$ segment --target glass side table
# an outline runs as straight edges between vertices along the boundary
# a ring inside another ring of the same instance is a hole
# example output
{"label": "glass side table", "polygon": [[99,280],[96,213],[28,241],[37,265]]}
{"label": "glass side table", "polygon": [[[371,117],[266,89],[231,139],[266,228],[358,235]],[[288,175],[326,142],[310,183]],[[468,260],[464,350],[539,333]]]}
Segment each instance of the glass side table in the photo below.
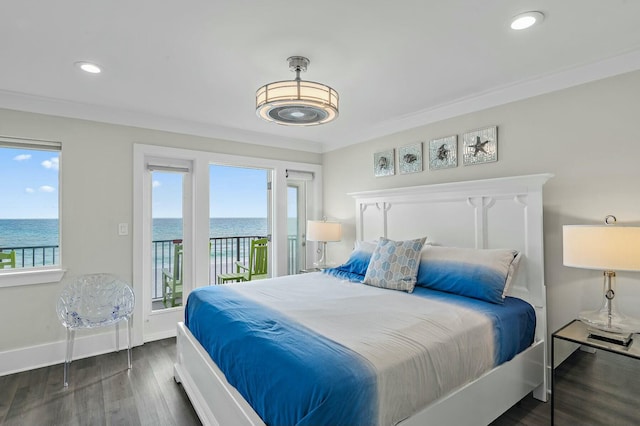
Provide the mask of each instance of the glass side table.
{"label": "glass side table", "polygon": [[633,341],[627,346],[620,345],[590,338],[587,325],[578,320],[574,320],[552,334],[551,357],[552,373],[551,424],[560,425],[588,424],[597,425],[640,424],[640,410],[636,409],[640,401],[640,334],[633,335]]}

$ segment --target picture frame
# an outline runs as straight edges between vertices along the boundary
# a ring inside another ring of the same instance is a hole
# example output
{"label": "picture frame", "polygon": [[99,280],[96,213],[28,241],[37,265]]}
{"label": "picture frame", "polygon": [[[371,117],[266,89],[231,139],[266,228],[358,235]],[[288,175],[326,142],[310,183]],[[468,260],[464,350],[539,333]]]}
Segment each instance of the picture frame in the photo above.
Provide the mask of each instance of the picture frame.
{"label": "picture frame", "polygon": [[398,168],[400,174],[404,174],[420,172],[423,170],[423,159],[422,142],[412,144],[398,148]]}
{"label": "picture frame", "polygon": [[434,139],[429,142],[429,169],[434,170],[458,167],[458,155],[457,134],[445,137]]}
{"label": "picture frame", "polygon": [[374,153],[373,163],[374,169],[374,176],[379,177],[390,176],[395,174],[395,149],[390,149],[388,150],[382,151]]}
{"label": "picture frame", "polygon": [[498,141],[497,126],[492,126],[463,133],[463,163],[465,166],[495,162],[498,160]]}

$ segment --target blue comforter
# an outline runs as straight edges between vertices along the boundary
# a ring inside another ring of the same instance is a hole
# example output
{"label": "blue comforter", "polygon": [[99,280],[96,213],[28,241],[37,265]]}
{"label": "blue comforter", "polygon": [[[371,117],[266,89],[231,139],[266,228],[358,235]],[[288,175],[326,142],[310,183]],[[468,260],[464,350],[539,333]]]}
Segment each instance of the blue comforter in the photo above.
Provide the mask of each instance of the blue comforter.
{"label": "blue comforter", "polygon": [[[186,305],[185,323],[227,378],[268,425],[363,425],[396,423],[431,402],[417,395],[415,402],[407,403],[418,391],[433,399],[475,378],[495,365],[507,361],[532,343],[535,326],[535,315],[530,305],[518,299],[508,298],[502,306],[420,288],[411,295],[342,281],[322,274],[306,274],[301,278],[289,277],[244,284],[205,287],[191,292]],[[462,342],[474,342],[475,332],[457,331],[451,323],[466,322],[469,315],[477,315],[491,324],[491,341],[479,340],[477,344],[452,341],[454,346],[469,346],[455,366],[441,367],[450,358],[454,363],[461,348],[451,349],[447,334],[467,336]],[[414,336],[423,336],[422,322],[432,322],[421,307],[423,303],[436,306],[440,312],[455,312],[451,318],[445,318],[427,341],[421,342]],[[484,366],[471,365],[471,376],[459,378],[457,371],[444,374],[433,369],[456,370],[476,355],[490,359]],[[407,356],[417,346],[433,347],[423,361]],[[428,383],[429,377],[410,383],[416,375],[437,376],[437,382],[452,374],[454,383]],[[408,389],[394,389],[394,368],[399,370]],[[412,386],[429,386],[423,390]],[[441,351],[443,360],[437,359]]]}

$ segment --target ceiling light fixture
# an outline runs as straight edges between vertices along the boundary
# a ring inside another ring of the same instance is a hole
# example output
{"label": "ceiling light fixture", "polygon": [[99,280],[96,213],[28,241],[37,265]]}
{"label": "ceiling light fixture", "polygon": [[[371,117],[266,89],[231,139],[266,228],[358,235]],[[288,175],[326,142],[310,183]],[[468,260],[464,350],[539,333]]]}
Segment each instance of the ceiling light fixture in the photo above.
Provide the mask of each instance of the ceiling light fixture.
{"label": "ceiling light fixture", "polygon": [[339,100],[338,93],[330,87],[320,83],[300,80],[300,71],[306,71],[310,62],[307,58],[299,56],[292,56],[287,59],[290,70],[296,73],[296,79],[269,83],[259,88],[256,93],[256,114],[266,120],[279,124],[293,126],[306,126],[323,124],[331,121],[338,117],[338,104]]}
{"label": "ceiling light fixture", "polygon": [[82,70],[88,73],[94,74],[98,74],[102,71],[100,67],[97,65],[93,63],[84,61],[80,61],[75,63],[76,66]]}
{"label": "ceiling light fixture", "polygon": [[540,12],[536,11],[531,11],[529,12],[522,13],[513,17],[510,25],[512,29],[516,30],[520,30],[528,28],[532,26],[537,23],[541,23],[544,19],[544,15]]}

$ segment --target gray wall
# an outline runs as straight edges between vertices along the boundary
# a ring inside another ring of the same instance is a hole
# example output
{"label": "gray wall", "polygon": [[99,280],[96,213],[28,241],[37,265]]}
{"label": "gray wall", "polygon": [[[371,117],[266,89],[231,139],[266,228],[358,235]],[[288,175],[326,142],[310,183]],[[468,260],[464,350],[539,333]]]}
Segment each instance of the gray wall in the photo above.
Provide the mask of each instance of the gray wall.
{"label": "gray wall", "polygon": [[[171,133],[0,109],[0,135],[14,137],[61,141],[63,145],[61,173],[61,192],[63,265],[69,275],[109,271],[131,281],[132,276],[133,194],[132,165],[133,143],[139,143],[178,147],[187,149],[320,164],[322,155],[317,154]],[[61,288],[60,283],[0,288],[0,352],[20,348],[64,340],[64,331],[55,314],[55,303]],[[130,223],[129,236],[117,236],[117,223]],[[0,196],[0,203],[10,201]]]}
{"label": "gray wall", "polygon": [[[330,243],[328,249],[333,260],[340,261],[346,259],[353,246],[355,213],[354,202],[346,193],[357,191],[550,172],[556,175],[544,187],[545,276],[547,287],[549,330],[554,330],[576,316],[580,310],[600,308],[602,289],[602,272],[569,268],[562,266],[562,225],[600,223],[608,213],[616,215],[619,223],[640,224],[640,132],[638,126],[640,107],[640,71],[615,77],[457,117],[324,154],[323,163],[325,182],[325,216],[343,221],[345,238],[341,243]],[[457,168],[411,174],[377,178],[373,177],[373,153],[379,151],[450,135],[458,134],[459,148],[463,132],[491,125],[498,125],[499,162],[465,167],[460,164]],[[618,302],[625,313],[640,318],[640,273],[618,273]]]}

